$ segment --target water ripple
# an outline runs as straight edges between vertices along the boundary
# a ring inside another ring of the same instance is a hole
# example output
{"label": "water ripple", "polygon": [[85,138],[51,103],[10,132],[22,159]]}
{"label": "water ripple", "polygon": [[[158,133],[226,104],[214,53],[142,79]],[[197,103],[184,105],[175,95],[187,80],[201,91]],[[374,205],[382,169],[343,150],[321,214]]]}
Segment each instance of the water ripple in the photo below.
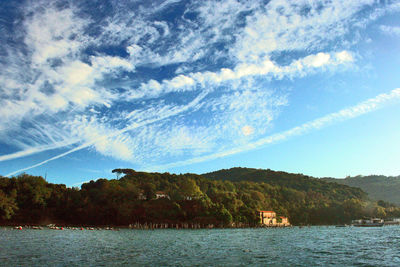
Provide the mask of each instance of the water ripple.
{"label": "water ripple", "polygon": [[170,229],[150,231],[136,230],[104,231],[81,231],[67,230],[61,231],[47,230],[26,230],[18,231],[7,228],[0,228],[0,266],[7,266],[159,266],[295,266],[400,266],[400,227],[396,226],[377,228],[359,228],[349,227],[345,228],[323,227],[268,229],[230,229],[176,230]]}

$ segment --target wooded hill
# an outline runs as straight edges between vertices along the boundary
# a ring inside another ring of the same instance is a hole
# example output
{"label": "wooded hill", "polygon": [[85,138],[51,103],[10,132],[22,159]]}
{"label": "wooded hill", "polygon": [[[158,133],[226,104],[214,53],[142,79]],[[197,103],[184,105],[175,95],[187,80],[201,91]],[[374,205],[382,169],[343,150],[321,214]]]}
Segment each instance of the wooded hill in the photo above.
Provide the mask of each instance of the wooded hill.
{"label": "wooded hill", "polygon": [[400,176],[395,177],[391,176],[375,175],[368,176],[362,176],[348,177],[344,179],[326,178],[320,178],[325,181],[337,183],[359,188],[366,192],[371,199],[377,201],[382,200],[388,202],[393,203],[399,206],[400,204]]}
{"label": "wooded hill", "polygon": [[[298,225],[313,224],[337,224],[347,223],[351,220],[365,216],[377,216],[381,217],[400,216],[400,209],[382,202],[379,204],[368,201],[365,193],[359,189],[298,174],[243,168],[235,168],[202,175],[136,172],[130,169],[115,169],[118,179],[100,179],[83,184],[80,188],[69,188],[64,185],[48,183],[41,177],[24,174],[11,178],[0,177],[0,224],[46,224],[53,223],[65,225],[113,225],[124,226],[136,223],[193,223],[201,225],[212,224],[218,226],[258,226],[258,210],[273,210],[282,216],[288,216],[292,224]],[[157,198],[161,191],[167,198]]]}
{"label": "wooded hill", "polygon": [[275,171],[268,169],[261,169],[245,168],[235,167],[237,168],[225,169],[201,175],[205,177],[214,180],[219,180],[235,182],[245,181],[261,183],[266,183],[275,186],[281,186],[305,192],[313,191],[322,193],[332,199],[342,201],[346,199],[350,196],[363,199],[366,198],[366,194],[360,189],[347,186],[340,186],[330,183],[326,183],[326,181],[301,174],[290,173],[279,171]]}

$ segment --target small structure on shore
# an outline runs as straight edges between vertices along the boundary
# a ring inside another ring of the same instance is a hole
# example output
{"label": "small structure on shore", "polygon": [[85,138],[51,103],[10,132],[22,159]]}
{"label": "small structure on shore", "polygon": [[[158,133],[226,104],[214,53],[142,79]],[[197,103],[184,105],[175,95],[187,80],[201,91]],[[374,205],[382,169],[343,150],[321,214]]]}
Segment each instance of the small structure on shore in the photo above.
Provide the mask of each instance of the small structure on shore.
{"label": "small structure on shore", "polygon": [[170,199],[169,195],[168,195],[163,191],[158,191],[155,193],[156,199],[165,198]]}
{"label": "small structure on shore", "polygon": [[380,218],[372,218],[370,219],[366,219],[352,220],[352,225],[356,227],[382,227],[384,224],[384,220]]}
{"label": "small structure on shore", "polygon": [[393,218],[389,220],[385,220],[384,224],[387,225],[400,225],[400,218]]}
{"label": "small structure on shore", "polygon": [[278,221],[279,226],[290,226],[289,219],[286,217],[281,216],[280,218],[281,220],[280,224]]}
{"label": "small structure on shore", "polygon": [[147,198],[143,190],[142,189],[139,193],[138,198],[140,200],[147,200]]}
{"label": "small structure on shore", "polygon": [[283,227],[290,226],[290,223],[287,217],[280,216],[278,219],[274,211],[259,211],[260,221],[263,226],[274,227]]}
{"label": "small structure on shore", "polygon": [[259,211],[261,223],[263,225],[269,226],[276,225],[276,213],[273,211]]}
{"label": "small structure on shore", "polygon": [[[154,194],[155,199],[166,198],[166,199],[170,199],[170,197],[166,192],[162,191],[156,191]],[[141,200],[147,200],[148,198],[148,197],[144,190],[142,190],[139,192],[138,199]]]}

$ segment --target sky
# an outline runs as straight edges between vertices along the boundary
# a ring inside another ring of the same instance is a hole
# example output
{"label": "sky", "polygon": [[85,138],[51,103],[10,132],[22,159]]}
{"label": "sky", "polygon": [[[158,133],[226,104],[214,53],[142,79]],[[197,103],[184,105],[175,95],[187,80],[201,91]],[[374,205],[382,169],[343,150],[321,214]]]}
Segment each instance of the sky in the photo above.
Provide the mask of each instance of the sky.
{"label": "sky", "polygon": [[115,178],[111,171],[116,168],[131,168],[136,170],[178,173],[203,173],[237,166],[278,170],[322,177],[339,177],[374,174],[400,175],[400,52],[400,2],[364,0],[350,1],[281,1],[238,1],[234,0],[206,1],[153,0],[149,1],[13,1],[0,1],[0,175],[11,177],[23,173],[44,176],[50,182],[75,186],[95,178]]}

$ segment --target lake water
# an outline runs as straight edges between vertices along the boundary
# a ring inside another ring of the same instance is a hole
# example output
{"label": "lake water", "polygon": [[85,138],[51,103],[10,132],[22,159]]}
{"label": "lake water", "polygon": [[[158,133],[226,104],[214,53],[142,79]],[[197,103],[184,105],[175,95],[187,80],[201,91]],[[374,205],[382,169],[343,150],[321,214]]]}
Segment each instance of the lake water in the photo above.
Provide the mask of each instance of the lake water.
{"label": "lake water", "polygon": [[92,231],[66,230],[62,231],[54,230],[35,230],[25,229],[21,231],[8,228],[0,228],[0,266],[7,266],[317,266],[400,266],[400,226],[386,226],[378,228],[364,228],[348,227],[344,228],[328,227],[315,227],[271,229],[217,229],[183,230],[164,229],[154,230],[132,230],[124,229],[117,231],[96,230]]}

